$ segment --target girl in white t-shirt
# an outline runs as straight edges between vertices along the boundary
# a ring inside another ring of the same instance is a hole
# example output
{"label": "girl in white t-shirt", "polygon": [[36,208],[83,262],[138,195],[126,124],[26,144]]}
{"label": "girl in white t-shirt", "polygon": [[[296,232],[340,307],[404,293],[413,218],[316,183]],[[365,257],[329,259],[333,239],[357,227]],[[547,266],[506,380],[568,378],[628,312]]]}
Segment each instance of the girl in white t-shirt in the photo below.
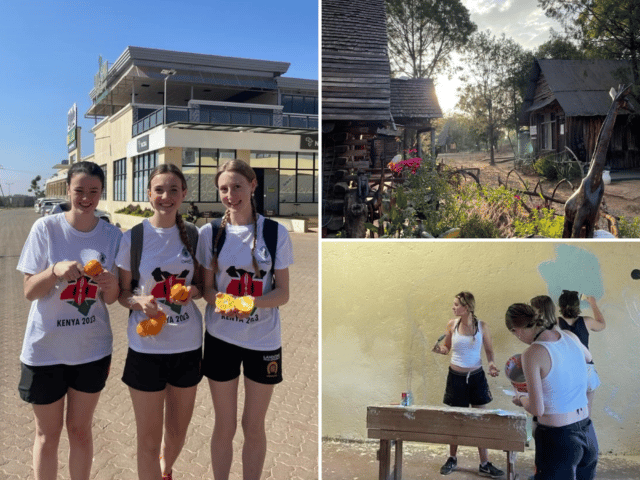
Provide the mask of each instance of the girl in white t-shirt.
{"label": "girl in white t-shirt", "polygon": [[[202,316],[192,299],[200,298],[200,268],[195,260],[195,246],[190,243],[186,227],[178,210],[187,193],[186,179],[177,166],[170,164],[161,164],[151,172],[148,184],[148,195],[155,214],[142,222],[142,243],[139,267],[139,291],[132,291],[132,268],[131,263],[132,229],[125,233],[117,259],[120,275],[120,303],[131,310],[128,322],[129,348],[122,379],[129,388],[133,404],[137,427],[137,455],[138,477],[142,479],[171,479],[172,468],[183,446],[194,406],[197,386],[202,377],[200,366],[202,355]],[[166,323],[158,335],[141,337],[135,330],[139,322],[156,315],[160,310],[167,315]],[[188,286],[189,296],[184,302],[174,302],[170,296],[171,287],[177,283]]]}
{"label": "girl in white t-shirt", "polygon": [[[265,222],[271,222],[257,213],[253,194],[257,186],[256,174],[245,161],[231,160],[220,167],[216,177],[216,184],[226,211],[217,234],[214,239],[212,224],[201,227],[197,255],[198,260],[204,267],[204,297],[208,304],[205,315],[206,330],[202,372],[208,378],[215,412],[215,423],[211,445],[212,466],[215,478],[228,478],[232,461],[232,442],[237,426],[237,399],[241,364],[243,369],[245,393],[242,427],[244,433],[243,456],[243,478],[260,478],[266,452],[265,418],[275,384],[282,381],[282,368],[279,306],[285,304],[289,297],[289,265],[293,263],[291,243],[287,230],[280,224],[269,224],[277,228],[277,243],[273,260],[265,238]],[[222,313],[215,305],[217,293],[253,297],[255,309],[248,313]],[[221,236],[223,231],[226,239],[222,245]]]}
{"label": "girl in white t-shirt", "polygon": [[[19,390],[22,399],[32,404],[35,418],[35,439],[33,453],[35,480],[57,477],[57,452],[63,425],[66,398],[66,422],[69,440],[69,470],[72,478],[89,478],[93,459],[92,417],[108,375],[112,350],[112,333],[106,305],[115,302],[119,293],[115,264],[116,254],[122,234],[119,229],[94,215],[104,186],[104,172],[93,162],[78,162],[69,169],[67,179],[70,211],[41,218],[35,222],[23,249],[17,268],[24,273],[24,296],[32,302],[21,354],[21,375]],[[102,273],[92,276],[84,273],[84,264],[96,259],[103,268]]]}

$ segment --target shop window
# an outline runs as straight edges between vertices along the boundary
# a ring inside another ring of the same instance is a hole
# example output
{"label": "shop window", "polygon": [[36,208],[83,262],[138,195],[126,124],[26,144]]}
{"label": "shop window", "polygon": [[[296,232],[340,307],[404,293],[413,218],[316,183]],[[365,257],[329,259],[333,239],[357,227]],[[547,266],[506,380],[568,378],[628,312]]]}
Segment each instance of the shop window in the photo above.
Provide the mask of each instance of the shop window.
{"label": "shop window", "polygon": [[126,201],[126,158],[124,158],[114,162],[114,172],[113,201]]}
{"label": "shop window", "polygon": [[157,166],[157,152],[151,152],[133,158],[133,201],[138,202],[142,202],[147,200],[147,188],[150,172]]}
{"label": "shop window", "polygon": [[99,167],[103,170],[105,179],[104,187],[102,191],[101,197],[101,200],[107,200],[107,185],[108,187],[107,178],[107,166],[108,165],[104,164]]}

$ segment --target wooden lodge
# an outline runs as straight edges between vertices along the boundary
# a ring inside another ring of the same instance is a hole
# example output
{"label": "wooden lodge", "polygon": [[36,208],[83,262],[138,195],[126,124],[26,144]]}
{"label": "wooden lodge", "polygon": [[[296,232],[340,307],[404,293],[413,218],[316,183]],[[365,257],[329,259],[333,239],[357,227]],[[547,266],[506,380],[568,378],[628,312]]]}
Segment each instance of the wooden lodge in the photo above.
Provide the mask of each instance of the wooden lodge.
{"label": "wooden lodge", "polygon": [[[350,238],[361,238],[365,236],[365,221],[374,219],[380,207],[385,174],[390,173],[386,165],[398,152],[399,147],[396,137],[404,135],[400,121],[419,133],[430,131],[430,118],[441,115],[432,81],[427,79],[398,80],[390,78],[385,2],[381,0],[323,0],[322,7],[322,205],[321,222],[323,237],[344,229]],[[423,103],[425,98],[430,98],[428,105]]]}
{"label": "wooden lodge", "polygon": [[[609,92],[612,88],[617,89],[619,85],[631,83],[632,75],[627,61],[609,60],[558,60],[536,59],[531,74],[520,118],[521,125],[528,126],[533,150],[537,157],[566,151],[565,146],[572,150],[581,162],[590,162],[601,126],[612,102]],[[610,144],[607,165],[612,170],[640,169],[640,117],[621,110],[618,116]],[[637,103],[632,104],[640,114],[640,108]]]}

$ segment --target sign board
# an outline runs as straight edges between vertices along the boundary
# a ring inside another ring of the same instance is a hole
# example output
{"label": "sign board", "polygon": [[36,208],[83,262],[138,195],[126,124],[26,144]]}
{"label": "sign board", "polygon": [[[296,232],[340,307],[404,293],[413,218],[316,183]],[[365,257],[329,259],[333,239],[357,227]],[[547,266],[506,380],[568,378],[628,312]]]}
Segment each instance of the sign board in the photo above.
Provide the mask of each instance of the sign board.
{"label": "sign board", "polygon": [[318,138],[318,134],[305,134],[300,136],[300,149],[305,150],[318,150],[319,146]]}
{"label": "sign board", "polygon": [[71,152],[76,149],[77,141],[77,128],[74,127],[73,129],[68,132],[67,137],[68,152]]}
{"label": "sign board", "polygon": [[106,81],[108,72],[108,62],[103,60],[100,55],[98,60],[99,66],[98,73],[94,77],[94,87],[97,92],[101,92],[105,89],[106,85]]}
{"label": "sign board", "polygon": [[137,153],[140,153],[146,151],[149,147],[149,135],[147,134],[137,139]]}
{"label": "sign board", "polygon": [[70,110],[68,112],[68,122],[67,131],[68,133],[75,129],[77,125],[77,105],[74,103]]}
{"label": "sign board", "polygon": [[537,136],[537,125],[531,125],[530,128],[530,136],[532,137]]}

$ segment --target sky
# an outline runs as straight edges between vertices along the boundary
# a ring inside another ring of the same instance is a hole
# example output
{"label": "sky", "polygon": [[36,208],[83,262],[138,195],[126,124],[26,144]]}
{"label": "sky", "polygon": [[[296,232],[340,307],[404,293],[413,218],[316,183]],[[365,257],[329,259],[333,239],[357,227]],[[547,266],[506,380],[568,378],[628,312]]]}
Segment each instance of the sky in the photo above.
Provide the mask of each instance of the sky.
{"label": "sky", "polygon": [[130,46],[164,49],[177,51],[287,62],[291,64],[285,76],[318,80],[318,5],[316,0],[144,0],[140,1],[50,0],[18,1],[0,0],[0,61],[3,69],[0,75],[0,186],[5,195],[26,194],[32,180],[39,174],[44,181],[57,171],[51,167],[68,157],[66,145],[67,113],[75,102],[78,106],[78,124],[82,129],[81,156],[93,153],[93,136],[90,132],[95,120],[83,118],[91,104],[90,95],[100,56],[111,64]]}
{"label": "sky", "polygon": [[[470,12],[472,21],[478,26],[478,31],[490,31],[492,35],[499,37],[504,33],[507,38],[511,38],[528,50],[533,50],[550,38],[550,28],[562,33],[562,28],[558,22],[545,16],[544,11],[538,6],[538,0],[461,0]],[[456,91],[460,84],[457,78],[450,79],[443,77],[435,79],[437,96],[443,113],[449,113],[454,110],[458,97]]]}

